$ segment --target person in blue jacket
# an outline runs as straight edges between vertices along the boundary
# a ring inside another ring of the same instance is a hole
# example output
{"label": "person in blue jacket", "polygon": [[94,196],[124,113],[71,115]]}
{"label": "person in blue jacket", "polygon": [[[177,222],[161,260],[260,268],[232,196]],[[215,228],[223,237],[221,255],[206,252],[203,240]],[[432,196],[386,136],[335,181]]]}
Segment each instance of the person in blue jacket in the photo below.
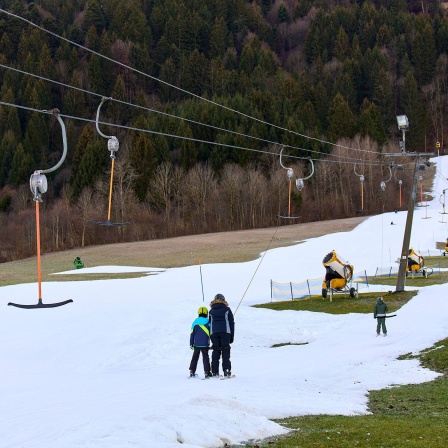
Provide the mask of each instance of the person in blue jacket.
{"label": "person in blue jacket", "polygon": [[212,376],[219,376],[219,365],[221,354],[222,356],[222,366],[225,377],[231,377],[230,345],[234,340],[234,333],[235,327],[233,314],[222,294],[217,294],[214,298],[210,305],[211,306],[209,314],[210,328],[210,336],[212,344]]}
{"label": "person in blue jacket", "polygon": [[208,317],[208,311],[206,307],[202,306],[198,309],[198,317],[193,322],[191,326],[190,337],[190,347],[193,351],[193,353],[190,365],[190,377],[195,377],[196,370],[200,354],[202,353],[202,355],[205,377],[207,378],[212,376],[210,370],[210,362],[208,353],[210,340],[210,327]]}

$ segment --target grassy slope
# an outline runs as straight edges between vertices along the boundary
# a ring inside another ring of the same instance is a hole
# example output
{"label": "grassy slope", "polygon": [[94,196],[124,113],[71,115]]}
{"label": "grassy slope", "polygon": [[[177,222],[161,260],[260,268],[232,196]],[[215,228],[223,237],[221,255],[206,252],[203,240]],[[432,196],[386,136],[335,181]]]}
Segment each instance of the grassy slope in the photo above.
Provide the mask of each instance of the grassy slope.
{"label": "grassy slope", "polygon": [[[369,448],[374,447],[393,448],[410,447],[441,448],[446,446],[448,437],[448,371],[448,338],[416,356],[422,365],[443,374],[437,380],[428,383],[395,387],[377,391],[371,391],[369,395],[369,415],[351,417],[334,415],[325,415],[294,417],[276,421],[280,424],[293,430],[288,436],[265,440],[257,444],[249,443],[245,447],[298,448],[341,448],[354,447]],[[374,294],[361,294],[358,299],[340,296],[333,299],[333,303],[319,298],[290,302],[272,303],[258,306],[280,310],[287,309],[319,311],[340,314],[351,312],[371,313]],[[413,296],[415,292],[404,292],[385,295],[391,312],[397,310]],[[401,359],[410,358],[412,354],[406,354]]]}
{"label": "grassy slope", "polygon": [[[357,217],[346,219],[289,225],[270,228],[196,235],[165,239],[97,246],[91,246],[74,250],[50,253],[46,254],[42,247],[42,281],[86,280],[100,278],[130,278],[141,274],[87,275],[63,275],[53,276],[49,274],[74,269],[73,262],[76,256],[81,256],[87,267],[110,265],[168,268],[186,266],[201,263],[243,262],[256,259],[260,253],[270,248],[289,246],[301,240],[332,233],[350,231],[367,217]],[[37,278],[37,268],[36,257],[28,259],[0,264],[0,287],[13,284],[35,282]]]}

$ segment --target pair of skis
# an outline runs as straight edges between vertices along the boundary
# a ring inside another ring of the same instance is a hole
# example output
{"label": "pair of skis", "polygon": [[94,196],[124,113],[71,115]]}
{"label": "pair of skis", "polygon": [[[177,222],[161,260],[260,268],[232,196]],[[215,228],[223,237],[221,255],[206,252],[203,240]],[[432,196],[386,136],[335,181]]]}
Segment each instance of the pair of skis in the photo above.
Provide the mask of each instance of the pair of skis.
{"label": "pair of skis", "polygon": [[[236,377],[236,375],[224,376],[221,375],[217,377],[214,376],[202,378],[200,379],[205,380],[215,379],[217,378],[220,380],[225,380],[232,379]],[[189,376],[188,379],[199,379],[199,377],[196,373],[195,376]]]}

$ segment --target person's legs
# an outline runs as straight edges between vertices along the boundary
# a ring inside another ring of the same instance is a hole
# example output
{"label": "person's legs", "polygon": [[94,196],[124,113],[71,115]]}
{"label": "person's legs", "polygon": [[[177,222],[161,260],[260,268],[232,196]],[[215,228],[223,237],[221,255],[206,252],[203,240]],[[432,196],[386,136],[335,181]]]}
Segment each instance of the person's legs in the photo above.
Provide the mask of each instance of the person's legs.
{"label": "person's legs", "polygon": [[385,318],[381,318],[381,323],[383,334],[387,334],[387,331],[385,322]]}
{"label": "person's legs", "polygon": [[377,330],[376,330],[378,335],[380,334],[381,324],[381,318],[377,318]]}
{"label": "person's legs", "polygon": [[193,353],[191,361],[189,370],[194,373],[196,370],[199,357],[201,350],[200,348],[195,347]]}
{"label": "person's legs", "polygon": [[220,345],[220,339],[219,334],[212,334],[211,337],[212,346],[213,350],[212,355],[212,360],[211,367],[213,376],[214,375],[218,375],[219,373],[219,362],[221,354]]}
{"label": "person's legs", "polygon": [[204,347],[206,348],[201,348],[202,357],[203,359],[204,373],[206,374],[210,372],[210,362],[209,358],[208,347]]}
{"label": "person's legs", "polygon": [[231,366],[230,355],[231,351],[230,342],[230,334],[224,334],[221,336],[222,352],[222,365],[224,373],[231,370]]}

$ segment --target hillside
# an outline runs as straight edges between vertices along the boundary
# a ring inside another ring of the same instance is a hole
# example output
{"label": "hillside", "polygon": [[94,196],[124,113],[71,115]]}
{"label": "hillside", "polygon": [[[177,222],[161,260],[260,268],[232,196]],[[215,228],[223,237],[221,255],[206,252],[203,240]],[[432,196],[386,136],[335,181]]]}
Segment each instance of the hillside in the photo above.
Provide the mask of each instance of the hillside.
{"label": "hillside", "polygon": [[[52,281],[73,280],[73,276],[59,275],[55,277],[49,275],[64,270],[74,269],[73,259],[80,255],[87,267],[110,265],[151,267],[164,268],[179,267],[200,264],[241,262],[257,259],[260,253],[272,248],[289,246],[298,241],[339,232],[348,232],[360,223],[364,221],[365,217],[349,218],[349,219],[290,225],[274,228],[197,235],[129,243],[121,243],[89,247],[81,249],[43,254],[42,261],[42,269],[43,281]],[[0,264],[0,286],[36,281],[37,271],[36,258]],[[76,275],[77,280],[88,280],[106,278],[128,278],[130,274],[99,275],[91,274],[85,275]]]}
{"label": "hillside", "polygon": [[[28,227],[33,218],[29,179],[32,172],[54,166],[61,155],[63,132],[52,111],[57,110],[66,127],[67,155],[60,169],[49,175],[42,209],[43,245],[49,252],[103,244],[276,226],[277,215],[301,216],[302,222],[353,217],[359,212],[373,214],[406,208],[397,200],[402,191],[405,202],[410,190],[409,174],[414,164],[407,158],[385,158],[385,154],[400,154],[400,136],[395,117],[406,113],[410,123],[405,140],[407,150],[426,154],[436,149],[445,152],[448,87],[448,17],[440,2],[392,1],[275,0],[188,1],[170,0],[79,0],[68,2],[3,0],[0,11],[0,221],[5,232],[0,236],[0,262],[15,260],[33,255],[32,230]],[[112,230],[93,226],[91,221],[133,224]],[[106,137],[116,137],[120,145],[116,153],[108,153]],[[305,179],[304,187],[288,189],[292,182]],[[378,185],[389,180],[388,191],[385,195]],[[279,161],[280,148],[284,148],[284,167]],[[405,175],[396,172],[398,164],[404,167]],[[286,165],[293,170],[292,178],[287,177]]]}

